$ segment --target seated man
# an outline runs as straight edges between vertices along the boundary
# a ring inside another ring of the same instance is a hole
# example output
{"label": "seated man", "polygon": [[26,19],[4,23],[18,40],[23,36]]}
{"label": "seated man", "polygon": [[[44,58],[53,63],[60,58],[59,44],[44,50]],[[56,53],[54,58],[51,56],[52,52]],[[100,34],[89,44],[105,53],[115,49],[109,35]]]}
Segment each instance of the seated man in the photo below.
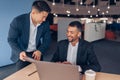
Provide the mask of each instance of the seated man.
{"label": "seated man", "polygon": [[95,70],[93,71],[99,72],[101,68],[100,64],[99,63],[95,54],[94,53],[93,49],[93,45],[92,45],[88,42],[82,39],[81,38],[81,30],[82,26],[80,22],[76,21],[72,21],[74,22],[71,22],[68,26],[66,34],[67,38],[66,40],[61,40],[63,41],[58,42],[57,49],[54,55],[53,54],[52,62],[57,62],[61,63],[68,64],[78,65],[79,67],[80,72],[83,73],[87,70],[90,69]]}

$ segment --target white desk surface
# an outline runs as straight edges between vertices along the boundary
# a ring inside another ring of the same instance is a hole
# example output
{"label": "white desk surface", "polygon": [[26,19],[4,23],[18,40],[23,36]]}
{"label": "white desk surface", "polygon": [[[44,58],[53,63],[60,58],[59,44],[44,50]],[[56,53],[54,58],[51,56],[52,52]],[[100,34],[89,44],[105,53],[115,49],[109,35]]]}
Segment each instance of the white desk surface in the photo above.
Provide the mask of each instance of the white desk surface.
{"label": "white desk surface", "polygon": [[[26,67],[16,72],[2,80],[39,80],[39,77],[37,72],[33,73],[35,74],[30,75],[32,72],[36,71],[36,68],[34,64],[31,64]],[[97,72],[96,79],[97,80],[120,80],[120,75],[114,74],[105,73],[101,72]],[[83,75],[83,80],[85,80],[84,77]],[[29,75],[31,76],[28,76]]]}

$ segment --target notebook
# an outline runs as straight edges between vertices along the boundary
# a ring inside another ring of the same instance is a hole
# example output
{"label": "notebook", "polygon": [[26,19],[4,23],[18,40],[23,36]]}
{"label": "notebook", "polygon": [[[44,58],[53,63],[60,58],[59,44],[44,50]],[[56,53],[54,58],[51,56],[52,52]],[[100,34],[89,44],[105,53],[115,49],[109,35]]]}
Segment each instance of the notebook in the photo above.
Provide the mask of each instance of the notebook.
{"label": "notebook", "polygon": [[40,80],[81,80],[81,76],[78,70],[78,67],[74,65],[63,64],[50,62],[41,61],[37,61],[33,59],[27,57],[25,60],[31,62],[35,64],[37,69],[38,75],[39,73]]}

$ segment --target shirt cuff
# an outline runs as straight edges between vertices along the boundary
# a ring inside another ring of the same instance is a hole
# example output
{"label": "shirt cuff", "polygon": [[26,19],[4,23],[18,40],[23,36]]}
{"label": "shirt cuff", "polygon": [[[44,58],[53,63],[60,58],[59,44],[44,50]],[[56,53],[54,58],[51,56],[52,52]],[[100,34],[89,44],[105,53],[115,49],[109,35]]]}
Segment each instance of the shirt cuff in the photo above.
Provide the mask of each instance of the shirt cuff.
{"label": "shirt cuff", "polygon": [[82,68],[79,66],[78,67],[78,71],[81,72],[82,72]]}

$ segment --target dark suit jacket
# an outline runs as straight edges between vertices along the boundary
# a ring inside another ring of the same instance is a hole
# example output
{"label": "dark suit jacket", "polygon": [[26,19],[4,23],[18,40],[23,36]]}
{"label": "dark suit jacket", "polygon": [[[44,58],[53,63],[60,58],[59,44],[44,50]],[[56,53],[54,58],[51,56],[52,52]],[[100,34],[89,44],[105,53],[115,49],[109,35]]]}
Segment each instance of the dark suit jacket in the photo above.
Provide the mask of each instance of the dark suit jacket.
{"label": "dark suit jacket", "polygon": [[[100,71],[101,68],[99,63],[98,62],[96,55],[94,54],[93,47],[90,43],[84,40],[80,39],[79,42],[77,54],[76,64],[80,66],[81,66],[82,70],[82,74],[83,73],[88,69],[93,69],[95,71]],[[52,62],[55,62],[62,61],[60,62],[67,61],[67,53],[69,41],[67,40],[63,40],[59,42],[57,46],[57,49],[52,59]]]}
{"label": "dark suit jacket", "polygon": [[[26,50],[28,47],[29,38],[30,28],[30,14],[25,14],[21,15],[17,17],[11,22],[8,36],[8,41],[12,49],[12,55],[11,57],[12,61],[16,62],[19,58],[19,53],[22,51],[26,51]],[[45,22],[44,22],[39,26],[37,30],[36,41],[36,46],[37,50],[40,50],[44,55],[44,53],[48,47],[50,43],[51,38],[50,33],[49,23],[47,21]],[[42,42],[41,44],[41,40],[42,38]]]}

